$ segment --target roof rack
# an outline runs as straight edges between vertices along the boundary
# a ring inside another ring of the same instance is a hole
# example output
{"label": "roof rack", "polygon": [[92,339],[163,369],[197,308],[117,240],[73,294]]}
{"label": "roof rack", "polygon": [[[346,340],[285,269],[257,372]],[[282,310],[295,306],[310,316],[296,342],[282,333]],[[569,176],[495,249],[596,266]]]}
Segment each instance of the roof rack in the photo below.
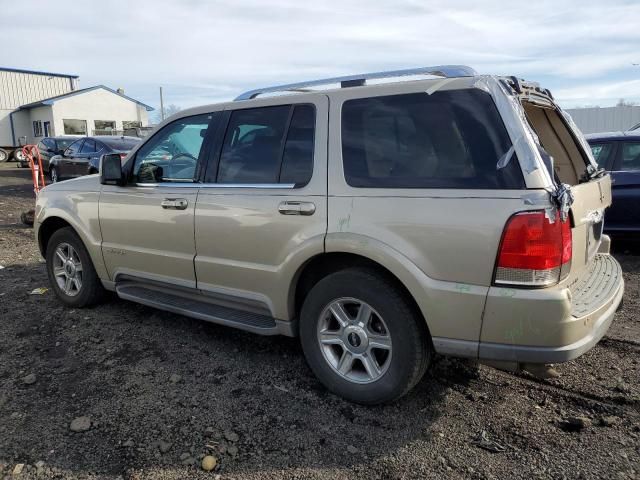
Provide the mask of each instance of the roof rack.
{"label": "roof rack", "polygon": [[235,100],[236,101],[253,99],[262,94],[288,91],[306,91],[310,87],[315,87],[323,85],[340,83],[341,88],[345,88],[365,85],[367,80],[399,77],[417,75],[431,75],[449,78],[458,77],[467,77],[476,76],[477,72],[473,68],[462,65],[440,65],[438,66],[433,66],[410,69],[376,72],[346,76],[314,80],[305,82],[287,84],[262,88],[248,91],[238,96]]}

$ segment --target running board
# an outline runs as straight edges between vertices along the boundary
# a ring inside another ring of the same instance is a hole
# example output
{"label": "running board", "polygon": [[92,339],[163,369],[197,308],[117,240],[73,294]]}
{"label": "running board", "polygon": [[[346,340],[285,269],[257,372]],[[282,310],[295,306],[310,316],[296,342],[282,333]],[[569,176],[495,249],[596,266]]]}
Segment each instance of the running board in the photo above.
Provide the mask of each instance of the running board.
{"label": "running board", "polygon": [[162,288],[125,282],[121,284],[116,282],[116,292],[120,298],[133,301],[141,304],[178,314],[263,335],[287,334],[287,328],[288,322],[280,322],[270,316],[244,311],[215,304],[208,301],[206,297],[197,293],[176,293],[181,290],[172,291]]}

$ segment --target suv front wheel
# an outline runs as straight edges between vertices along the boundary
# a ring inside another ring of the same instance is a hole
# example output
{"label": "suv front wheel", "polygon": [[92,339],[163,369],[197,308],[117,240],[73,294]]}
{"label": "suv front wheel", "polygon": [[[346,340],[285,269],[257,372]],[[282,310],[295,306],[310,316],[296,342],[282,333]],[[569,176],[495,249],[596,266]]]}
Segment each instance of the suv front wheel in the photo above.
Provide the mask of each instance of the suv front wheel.
{"label": "suv front wheel", "polygon": [[58,298],[67,306],[79,308],[91,305],[98,302],[104,296],[104,288],[95,270],[90,257],[82,241],[71,227],[66,227],[58,230],[52,235],[47,245],[46,258],[47,271],[50,283]]}
{"label": "suv front wheel", "polygon": [[365,404],[377,404],[393,401],[407,393],[422,377],[428,366],[432,350],[424,321],[407,299],[405,294],[390,280],[372,270],[353,268],[329,275],[317,283],[306,297],[301,311],[300,328],[301,341],[308,364],[320,381],[331,391],[354,402]]}

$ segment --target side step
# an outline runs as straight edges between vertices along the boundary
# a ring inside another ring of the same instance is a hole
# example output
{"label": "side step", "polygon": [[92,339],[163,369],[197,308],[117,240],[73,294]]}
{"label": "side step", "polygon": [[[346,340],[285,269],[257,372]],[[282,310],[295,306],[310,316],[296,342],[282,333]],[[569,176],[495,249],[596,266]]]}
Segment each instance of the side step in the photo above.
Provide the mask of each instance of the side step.
{"label": "side step", "polygon": [[278,327],[278,322],[272,317],[256,313],[248,312],[215,304],[208,301],[206,297],[197,293],[176,293],[181,291],[168,291],[168,289],[126,282],[122,284],[116,284],[116,291],[119,297],[152,307],[194,318],[228,326],[263,335],[276,335],[282,333]]}

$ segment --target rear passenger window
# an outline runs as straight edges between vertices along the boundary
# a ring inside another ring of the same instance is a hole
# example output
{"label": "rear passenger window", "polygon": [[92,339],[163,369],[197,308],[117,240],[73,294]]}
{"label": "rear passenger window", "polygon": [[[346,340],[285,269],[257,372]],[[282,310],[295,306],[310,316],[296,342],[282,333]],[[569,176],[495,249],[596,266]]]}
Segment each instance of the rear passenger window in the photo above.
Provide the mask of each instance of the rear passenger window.
{"label": "rear passenger window", "polygon": [[505,167],[497,169],[498,161],[508,152],[512,145],[500,116],[489,94],[477,89],[440,91],[433,94],[417,93],[350,100],[344,103],[342,110],[342,145],[344,170],[347,183],[354,187],[410,188],[524,189],[524,182],[515,153]]}
{"label": "rear passenger window", "polygon": [[599,144],[592,144],[590,147],[592,151],[593,156],[597,163],[600,168],[607,169],[607,161],[610,155],[613,144],[611,143],[603,143]]}
{"label": "rear passenger window", "polygon": [[622,153],[622,157],[621,170],[626,171],[630,171],[640,170],[640,143],[624,143]]}
{"label": "rear passenger window", "polygon": [[217,183],[255,184],[267,184],[290,183],[299,186],[308,183],[312,175],[315,120],[315,108],[311,105],[284,105],[286,106],[265,107],[234,111],[231,115],[223,143],[219,165]]}

